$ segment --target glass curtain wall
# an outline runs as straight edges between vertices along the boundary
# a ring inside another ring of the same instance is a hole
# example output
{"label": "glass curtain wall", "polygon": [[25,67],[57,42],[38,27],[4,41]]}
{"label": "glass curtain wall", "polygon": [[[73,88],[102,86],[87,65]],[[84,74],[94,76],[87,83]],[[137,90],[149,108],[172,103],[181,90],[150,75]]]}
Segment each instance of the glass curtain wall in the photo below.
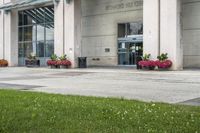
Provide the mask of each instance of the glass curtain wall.
{"label": "glass curtain wall", "polygon": [[25,60],[31,53],[35,54],[40,61],[42,66],[46,65],[46,61],[54,52],[54,8],[53,6],[49,6],[47,7],[43,7],[27,10],[19,11],[19,19],[18,30],[19,34],[18,38],[19,42],[18,43],[18,47],[19,65],[21,66],[25,65]]}

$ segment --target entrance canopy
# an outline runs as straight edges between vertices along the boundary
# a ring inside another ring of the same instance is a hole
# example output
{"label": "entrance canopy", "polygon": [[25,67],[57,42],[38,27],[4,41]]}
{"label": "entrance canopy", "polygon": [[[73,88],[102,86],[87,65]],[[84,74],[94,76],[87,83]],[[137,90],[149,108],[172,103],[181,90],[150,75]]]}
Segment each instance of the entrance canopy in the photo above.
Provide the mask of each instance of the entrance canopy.
{"label": "entrance canopy", "polygon": [[52,3],[54,1],[52,0],[16,0],[18,1],[6,3],[1,6],[0,5],[0,10],[4,10],[8,11],[9,10],[23,8],[29,6],[34,6],[44,4]]}

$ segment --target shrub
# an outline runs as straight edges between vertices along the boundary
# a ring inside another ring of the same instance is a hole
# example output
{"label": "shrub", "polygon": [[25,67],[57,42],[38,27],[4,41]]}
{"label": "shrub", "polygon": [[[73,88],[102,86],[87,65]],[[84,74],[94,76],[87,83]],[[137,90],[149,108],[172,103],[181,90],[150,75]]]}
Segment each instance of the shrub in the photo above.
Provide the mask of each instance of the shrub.
{"label": "shrub", "polygon": [[143,61],[151,60],[150,59],[151,54],[144,54],[144,56],[142,58]]}
{"label": "shrub", "polygon": [[50,55],[52,56],[50,57],[52,61],[56,61],[58,58],[59,57],[55,54],[52,54],[54,55]]}
{"label": "shrub", "polygon": [[62,61],[63,60],[67,60],[67,55],[65,55],[67,54],[63,55],[60,57],[58,58]]}
{"label": "shrub", "polygon": [[160,54],[162,55],[157,56],[157,59],[160,61],[164,61],[168,59],[168,53],[163,54],[165,53]]}

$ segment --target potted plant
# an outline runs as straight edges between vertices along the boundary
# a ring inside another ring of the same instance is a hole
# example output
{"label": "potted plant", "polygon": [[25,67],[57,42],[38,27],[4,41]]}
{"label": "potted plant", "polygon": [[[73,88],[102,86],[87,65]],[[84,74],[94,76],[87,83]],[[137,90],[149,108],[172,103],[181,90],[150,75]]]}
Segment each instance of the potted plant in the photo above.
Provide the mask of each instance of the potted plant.
{"label": "potted plant", "polygon": [[27,58],[25,61],[25,65],[28,67],[39,67],[40,65],[40,60],[37,59],[35,54],[33,53],[31,53]]}
{"label": "potted plant", "polygon": [[156,62],[156,66],[157,66],[159,70],[165,70],[169,69],[172,65],[173,64],[171,60],[168,59],[168,54],[167,53],[163,53],[157,57],[158,60]]}
{"label": "potted plant", "polygon": [[63,56],[59,57],[59,61],[57,62],[59,66],[60,64],[60,68],[67,68],[71,66],[71,62],[67,59],[67,55],[61,55]]}
{"label": "potted plant", "polygon": [[51,55],[50,60],[47,61],[47,65],[51,67],[52,68],[59,68],[58,61],[58,56],[56,54],[52,54],[54,55]]}
{"label": "potted plant", "polygon": [[3,59],[1,59],[0,62],[0,67],[7,67],[8,65],[8,61]]}
{"label": "potted plant", "polygon": [[142,57],[142,61],[139,61],[138,65],[139,63],[139,67],[140,66],[144,69],[154,70],[156,66],[155,61],[151,60],[150,59],[151,54],[150,56],[150,54],[146,54]]}

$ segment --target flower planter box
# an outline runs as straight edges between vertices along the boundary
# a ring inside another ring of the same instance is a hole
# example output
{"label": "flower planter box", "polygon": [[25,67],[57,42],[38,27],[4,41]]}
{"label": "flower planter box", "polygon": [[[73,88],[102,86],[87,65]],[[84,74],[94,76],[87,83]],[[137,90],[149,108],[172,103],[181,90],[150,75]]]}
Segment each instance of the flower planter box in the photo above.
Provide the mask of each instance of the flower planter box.
{"label": "flower planter box", "polygon": [[58,65],[50,65],[50,68],[53,69],[59,69],[61,67]]}
{"label": "flower planter box", "polygon": [[158,66],[158,70],[163,71],[169,70],[169,69],[172,65],[172,61],[171,60],[167,60],[161,61],[157,60],[156,63],[157,68]]}
{"label": "flower planter box", "polygon": [[3,59],[0,59],[0,67],[7,67],[8,65],[8,61]]}
{"label": "flower planter box", "polygon": [[151,66],[153,67],[142,67],[142,70],[155,70],[155,66]]}
{"label": "flower planter box", "polygon": [[65,69],[69,68],[71,66],[71,62],[67,60],[64,60],[60,61],[62,60],[58,60],[52,61],[54,60],[49,60],[48,62],[47,60],[47,65],[51,67],[52,69],[56,69],[60,68]]}
{"label": "flower planter box", "polygon": [[143,60],[138,63],[140,67],[142,67],[143,70],[154,70],[156,66],[155,61],[149,60]]}
{"label": "flower planter box", "polygon": [[60,65],[61,70],[62,69],[66,69],[70,67],[65,65],[64,65]]}
{"label": "flower planter box", "polygon": [[25,60],[25,65],[28,67],[40,67],[40,60]]}

